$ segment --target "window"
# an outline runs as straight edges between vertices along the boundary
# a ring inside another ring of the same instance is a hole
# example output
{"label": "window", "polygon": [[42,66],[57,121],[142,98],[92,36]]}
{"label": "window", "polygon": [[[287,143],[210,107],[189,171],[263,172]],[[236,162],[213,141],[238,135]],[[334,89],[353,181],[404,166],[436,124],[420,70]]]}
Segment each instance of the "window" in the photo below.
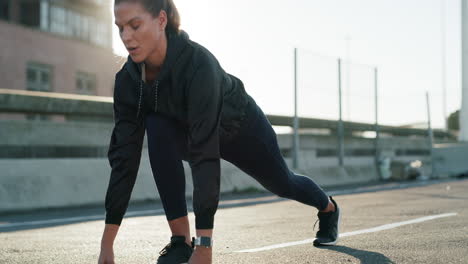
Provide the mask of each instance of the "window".
{"label": "window", "polygon": [[47,65],[36,63],[28,63],[26,72],[27,78],[27,90],[38,91],[51,91],[51,80],[52,68]]}
{"label": "window", "polygon": [[89,25],[90,42],[97,45],[105,47],[110,45],[110,39],[109,35],[110,33],[109,29],[105,23],[97,19],[90,17],[89,22],[90,27]]}
{"label": "window", "polygon": [[9,20],[10,4],[10,0],[0,0],[0,20]]}
{"label": "window", "polygon": [[96,76],[93,74],[81,72],[78,72],[76,76],[76,86],[77,92],[78,94],[91,95],[96,95]]}
{"label": "window", "polygon": [[52,6],[50,9],[50,30],[52,33],[56,33],[62,35],[66,35],[66,12],[64,8],[62,7],[56,6]]}
{"label": "window", "polygon": [[90,14],[86,14],[74,9],[68,5],[66,1],[38,0],[0,0],[0,19],[9,19],[9,9],[12,9],[11,4],[17,1],[20,17],[19,16],[20,23],[26,26],[36,28],[62,36],[78,39],[103,47],[109,47],[111,44],[111,29],[108,24],[103,20]]}
{"label": "window", "polygon": [[108,32],[109,32],[107,27],[105,23],[101,22],[98,22],[98,40],[97,44],[101,46],[106,46],[109,44],[108,41],[109,40],[108,36]]}
{"label": "window", "polygon": [[[32,63],[28,63],[26,71],[27,86],[27,90],[36,91],[51,91],[52,72],[52,68],[49,66],[44,64],[34,63],[30,62]],[[26,117],[29,120],[50,120],[50,116],[46,115],[38,114],[27,114]]]}
{"label": "window", "polygon": [[93,17],[89,17],[89,21],[88,19],[89,25],[89,42],[96,44],[97,44],[98,40],[97,39],[98,34],[97,29],[97,20]]}
{"label": "window", "polygon": [[37,0],[22,0],[20,3],[19,7],[20,11],[20,23],[27,26],[34,27],[39,27],[40,25],[40,2]]}
{"label": "window", "polygon": [[87,16],[83,16],[82,14],[81,19],[81,28],[80,39],[84,40],[85,41],[89,41],[89,29],[88,24],[89,18]]}
{"label": "window", "polygon": [[68,13],[68,24],[69,28],[68,30],[72,36],[76,38],[80,38],[81,22],[81,17],[78,13],[69,10]]}
{"label": "window", "polygon": [[49,29],[49,4],[48,0],[41,0],[40,5],[40,28],[45,31],[48,31]]}

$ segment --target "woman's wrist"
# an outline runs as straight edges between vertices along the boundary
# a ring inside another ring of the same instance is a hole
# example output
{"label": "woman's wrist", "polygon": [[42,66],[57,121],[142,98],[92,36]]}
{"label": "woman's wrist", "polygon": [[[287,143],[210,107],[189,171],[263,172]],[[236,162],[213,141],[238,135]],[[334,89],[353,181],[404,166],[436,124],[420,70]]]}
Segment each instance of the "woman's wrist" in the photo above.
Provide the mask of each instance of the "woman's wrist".
{"label": "woman's wrist", "polygon": [[119,227],[118,225],[106,224],[103,234],[101,242],[101,249],[112,249],[114,241],[119,229]]}
{"label": "woman's wrist", "polygon": [[106,250],[113,249],[113,242],[103,241],[101,243],[101,250]]}
{"label": "woman's wrist", "polygon": [[190,264],[194,263],[196,264],[203,263],[207,263],[211,264],[212,262],[212,248],[208,248],[200,246],[196,246],[194,250],[189,262]]}

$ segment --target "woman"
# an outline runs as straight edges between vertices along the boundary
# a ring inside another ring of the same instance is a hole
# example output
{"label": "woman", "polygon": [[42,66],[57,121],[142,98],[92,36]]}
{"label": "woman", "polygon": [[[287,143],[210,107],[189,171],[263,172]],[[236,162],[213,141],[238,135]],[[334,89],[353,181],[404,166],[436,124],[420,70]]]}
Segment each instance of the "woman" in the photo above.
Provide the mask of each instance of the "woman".
{"label": "woman", "polygon": [[[114,93],[114,115],[115,123],[110,142],[108,157],[112,170],[105,201],[106,213],[105,227],[101,245],[100,263],[113,263],[113,243],[127,207],[139,167],[145,130],[147,132],[149,157],[155,180],[172,234],[171,241],[160,253],[157,263],[190,263],[195,264],[212,262],[212,240],[214,217],[218,205],[220,182],[220,158],[227,160],[254,178],[270,191],[282,197],[286,197],[317,208],[320,225],[314,245],[334,245],[338,238],[339,209],[335,202],[324,193],[310,178],[295,174],[289,170],[279,150],[275,132],[266,117],[253,98],[247,94],[241,81],[223,70],[214,56],[202,46],[190,40],[187,34],[179,29],[179,15],[172,0],[115,0],[114,12],[121,39],[129,52],[128,61],[116,75]],[[188,161],[191,167],[194,187],[193,202],[197,238],[191,241],[185,194],[185,180],[182,160]]]}

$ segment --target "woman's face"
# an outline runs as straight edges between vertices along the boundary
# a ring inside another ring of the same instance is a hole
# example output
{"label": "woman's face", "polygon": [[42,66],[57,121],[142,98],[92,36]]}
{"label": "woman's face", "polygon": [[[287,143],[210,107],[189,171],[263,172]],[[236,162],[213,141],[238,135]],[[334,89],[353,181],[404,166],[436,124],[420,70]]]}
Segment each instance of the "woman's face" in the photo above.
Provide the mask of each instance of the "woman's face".
{"label": "woman's face", "polygon": [[158,50],[165,39],[165,32],[164,30],[167,24],[167,17],[165,12],[161,11],[158,17],[153,17],[139,2],[122,2],[114,7],[115,23],[118,27],[121,40],[127,49],[133,61],[137,63],[143,62],[149,56]]}

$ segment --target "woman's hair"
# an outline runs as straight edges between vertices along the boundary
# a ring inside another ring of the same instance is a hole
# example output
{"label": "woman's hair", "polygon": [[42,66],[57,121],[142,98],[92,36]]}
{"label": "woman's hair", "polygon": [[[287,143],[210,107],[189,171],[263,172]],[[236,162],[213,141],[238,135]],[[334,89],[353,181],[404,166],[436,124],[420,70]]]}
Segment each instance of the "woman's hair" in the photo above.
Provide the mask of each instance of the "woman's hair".
{"label": "woman's hair", "polygon": [[166,12],[168,21],[166,29],[177,33],[179,32],[180,20],[180,16],[176,7],[173,0],[114,0],[114,4],[116,5],[123,2],[137,2],[141,4],[153,17],[157,17],[162,9]]}

